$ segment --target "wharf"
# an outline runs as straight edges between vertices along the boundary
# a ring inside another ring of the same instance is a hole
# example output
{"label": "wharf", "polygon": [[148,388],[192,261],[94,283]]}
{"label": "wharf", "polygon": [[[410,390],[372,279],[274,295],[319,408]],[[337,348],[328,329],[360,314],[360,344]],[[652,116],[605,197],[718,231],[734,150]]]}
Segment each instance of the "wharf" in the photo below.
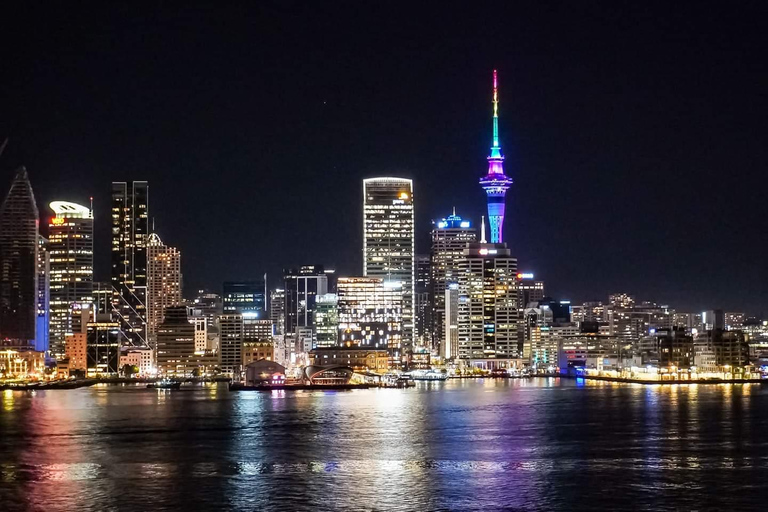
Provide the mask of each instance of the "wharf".
{"label": "wharf", "polygon": [[283,384],[273,385],[253,386],[237,383],[232,383],[228,386],[230,391],[261,391],[284,390],[292,391],[305,390],[343,390],[366,389],[376,386],[366,384],[327,384],[329,385],[317,384],[313,385],[309,384]]}
{"label": "wharf", "polygon": [[726,384],[735,384],[768,383],[767,379],[724,379],[720,378],[704,379],[682,380],[663,380],[635,379],[620,377],[594,376],[559,375],[558,377],[563,378],[592,380],[610,382],[651,385],[671,385]]}

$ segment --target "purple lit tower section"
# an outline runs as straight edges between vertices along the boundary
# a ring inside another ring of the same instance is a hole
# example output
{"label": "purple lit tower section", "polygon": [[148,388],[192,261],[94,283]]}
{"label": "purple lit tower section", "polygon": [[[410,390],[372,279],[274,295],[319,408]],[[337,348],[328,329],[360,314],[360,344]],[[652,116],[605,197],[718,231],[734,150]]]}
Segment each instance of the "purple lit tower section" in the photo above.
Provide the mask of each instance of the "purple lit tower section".
{"label": "purple lit tower section", "polygon": [[480,179],[481,187],[486,191],[488,199],[488,213],[491,237],[490,243],[503,243],[503,226],[505,211],[505,194],[514,181],[504,174],[503,165],[504,158],[501,153],[499,142],[498,119],[498,90],[497,71],[493,70],[493,142],[490,155],[487,159],[489,163],[489,169],[488,174]]}

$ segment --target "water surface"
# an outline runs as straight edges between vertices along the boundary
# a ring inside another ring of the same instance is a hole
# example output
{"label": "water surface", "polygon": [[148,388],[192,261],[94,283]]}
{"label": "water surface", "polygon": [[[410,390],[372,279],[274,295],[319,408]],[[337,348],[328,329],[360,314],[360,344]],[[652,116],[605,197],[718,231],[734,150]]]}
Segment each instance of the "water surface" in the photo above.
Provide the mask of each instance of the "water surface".
{"label": "water surface", "polygon": [[0,510],[8,510],[350,510],[700,510],[757,510],[765,503],[768,480],[768,385],[649,386],[546,379],[528,381],[487,379],[424,383],[415,389],[284,392],[230,392],[223,386],[199,386],[177,391],[146,389],[140,386],[97,386],[92,388],[29,392],[0,392]]}

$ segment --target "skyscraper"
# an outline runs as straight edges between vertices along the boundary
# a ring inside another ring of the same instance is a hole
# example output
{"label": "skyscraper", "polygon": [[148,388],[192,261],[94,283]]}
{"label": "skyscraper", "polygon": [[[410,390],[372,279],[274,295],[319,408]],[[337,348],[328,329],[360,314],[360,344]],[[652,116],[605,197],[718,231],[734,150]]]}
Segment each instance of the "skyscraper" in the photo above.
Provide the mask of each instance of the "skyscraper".
{"label": "skyscraper", "polygon": [[272,320],[276,334],[280,335],[285,333],[286,300],[285,289],[279,288],[270,292],[269,308],[270,314],[270,319]]}
{"label": "skyscraper", "polygon": [[50,289],[50,256],[48,250],[48,240],[42,236],[39,236],[38,251],[38,304],[35,346],[35,351],[45,352],[49,350]]}
{"label": "skyscraper", "polygon": [[503,226],[505,211],[505,194],[513,182],[511,178],[507,177],[504,173],[503,166],[504,159],[499,142],[498,117],[498,92],[497,71],[493,70],[493,143],[490,154],[487,159],[489,163],[489,170],[487,175],[480,179],[481,186],[486,192],[488,199],[488,217],[490,226],[491,244],[503,243]]}
{"label": "skyscraper", "polygon": [[222,297],[224,314],[240,313],[242,314],[251,313],[255,315],[254,318],[263,319],[267,319],[266,308],[266,295],[265,282],[260,280],[252,281],[228,282],[223,282],[223,292]]}
{"label": "skyscraper", "polygon": [[339,331],[338,298],[336,294],[319,295],[316,299],[315,324],[316,331],[317,347],[333,347],[338,345]]}
{"label": "skyscraper", "polygon": [[285,308],[284,313],[285,317],[284,334],[296,333],[299,328],[315,329],[315,320],[316,300],[318,296],[328,293],[328,278],[323,265],[306,265],[284,270],[284,302]]}
{"label": "skyscraper", "polygon": [[111,282],[113,289],[113,306],[119,317],[122,329],[134,344],[146,345],[146,307],[147,261],[146,247],[149,234],[148,213],[148,183],[144,181],[112,182],[112,241],[111,246],[112,256]]}
{"label": "skyscraper", "polygon": [[161,321],[155,325],[157,340],[157,367],[159,372],[165,375],[184,376],[191,372],[190,364],[195,355],[195,340],[196,326],[189,320],[187,307],[175,305],[166,308]]}
{"label": "skyscraper", "polygon": [[146,295],[147,317],[147,330],[148,338],[153,342],[159,326],[163,321],[166,308],[178,306],[182,303],[182,294],[180,253],[176,248],[165,245],[156,233],[152,233],[148,238],[147,247],[147,291]]}
{"label": "skyscraper", "polygon": [[48,247],[50,258],[50,311],[49,332],[51,353],[56,358],[63,358],[66,354],[65,344],[67,336],[81,331],[72,327],[74,304],[93,303],[94,241],[94,222],[92,210],[88,207],[66,201],[54,201],[49,205],[55,215],[50,221],[48,227],[49,234]]}
{"label": "skyscraper", "polygon": [[32,188],[25,168],[21,167],[17,171],[5,200],[0,207],[0,342],[27,346],[33,344],[36,338],[36,330],[38,307],[38,271],[39,215]]}
{"label": "skyscraper", "polygon": [[411,350],[414,342],[415,263],[413,182],[409,179],[383,177],[363,180],[363,270],[364,276],[381,278],[385,286],[391,289],[399,288],[402,295],[402,331],[403,357]]}
{"label": "skyscraper", "polygon": [[432,244],[430,257],[431,261],[431,277],[430,282],[432,302],[432,316],[433,349],[444,353],[456,355],[456,349],[452,352],[443,350],[442,345],[448,332],[446,328],[446,291],[451,283],[458,283],[459,261],[463,256],[463,251],[468,243],[476,241],[476,231],[468,220],[464,220],[454,212],[451,215],[433,223],[434,226],[431,235]]}
{"label": "skyscraper", "polygon": [[491,369],[511,366],[509,360],[520,357],[518,346],[518,315],[517,260],[511,256],[510,251],[504,243],[486,243],[483,226],[483,235],[480,242],[469,243],[463,251],[463,257],[459,264],[459,358],[469,360],[469,364]]}
{"label": "skyscraper", "polygon": [[415,341],[420,346],[431,350],[432,344],[431,320],[432,308],[432,297],[430,291],[430,265],[431,261],[429,255],[416,255],[415,260],[416,267],[415,272],[414,328]]}

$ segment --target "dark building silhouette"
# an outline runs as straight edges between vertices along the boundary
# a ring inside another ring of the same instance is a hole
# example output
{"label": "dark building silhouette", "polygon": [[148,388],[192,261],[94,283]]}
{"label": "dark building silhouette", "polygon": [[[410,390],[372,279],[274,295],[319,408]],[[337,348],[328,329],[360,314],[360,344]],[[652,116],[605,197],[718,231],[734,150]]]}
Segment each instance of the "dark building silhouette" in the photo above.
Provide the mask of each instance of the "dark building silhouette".
{"label": "dark building silhouette", "polygon": [[147,341],[146,330],[147,245],[149,233],[148,214],[148,183],[144,181],[112,182],[112,204],[111,208],[112,236],[111,246],[112,254],[111,282],[113,289],[113,306],[123,331],[134,344],[145,345]]}
{"label": "dark building silhouette", "polygon": [[25,167],[21,167],[17,171],[8,194],[0,207],[0,343],[7,345],[34,345],[38,311],[38,263],[39,213]]}
{"label": "dark building silhouette", "polygon": [[306,265],[296,268],[284,269],[285,311],[285,322],[284,333],[289,334],[296,332],[297,328],[315,328],[314,318],[317,296],[328,294],[328,277],[322,265]]}

